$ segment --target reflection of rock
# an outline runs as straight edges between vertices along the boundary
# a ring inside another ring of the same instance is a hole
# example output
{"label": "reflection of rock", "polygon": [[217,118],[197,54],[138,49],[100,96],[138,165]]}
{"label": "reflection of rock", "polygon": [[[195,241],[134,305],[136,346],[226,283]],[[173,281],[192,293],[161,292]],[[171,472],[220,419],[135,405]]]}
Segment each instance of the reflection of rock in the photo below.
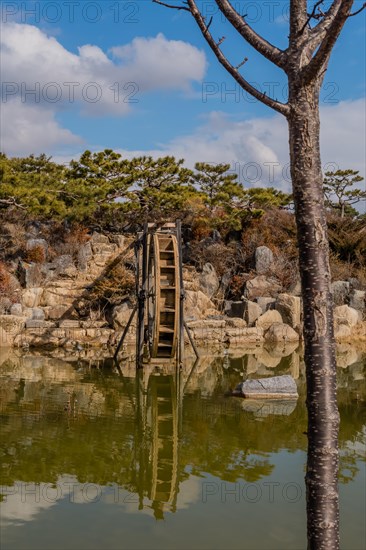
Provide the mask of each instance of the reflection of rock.
{"label": "reflection of rock", "polygon": [[256,353],[256,358],[258,362],[269,368],[273,368],[277,367],[281,360],[281,357],[277,357],[271,354],[265,349],[261,349],[259,353]]}
{"label": "reflection of rock", "polygon": [[337,325],[343,324],[349,327],[354,327],[357,323],[361,321],[361,317],[360,313],[356,310],[346,305],[342,305],[334,308],[334,318]]}
{"label": "reflection of rock", "polygon": [[265,335],[265,340],[268,342],[274,342],[278,343],[292,341],[299,341],[299,335],[288,325],[284,323],[276,323],[272,325],[267,331]]}
{"label": "reflection of rock", "polygon": [[345,344],[342,344],[337,347],[337,356],[336,354],[337,367],[342,368],[346,368],[351,365],[358,362],[361,358],[361,353],[353,346]]}
{"label": "reflection of rock", "polygon": [[265,402],[252,399],[245,399],[242,404],[242,409],[248,412],[252,412],[256,416],[261,417],[265,417],[271,415],[283,415],[288,416],[295,410],[297,403],[296,399],[284,401],[278,400],[273,401],[269,400]]}
{"label": "reflection of rock", "polygon": [[26,318],[13,315],[0,315],[0,347],[7,347],[13,346],[16,336],[24,329]]}
{"label": "reflection of rock", "polygon": [[298,398],[297,386],[293,378],[289,375],[284,375],[275,377],[258,379],[249,379],[242,382],[235,388],[233,395],[236,395],[254,399],[263,398],[269,399],[284,398]]}

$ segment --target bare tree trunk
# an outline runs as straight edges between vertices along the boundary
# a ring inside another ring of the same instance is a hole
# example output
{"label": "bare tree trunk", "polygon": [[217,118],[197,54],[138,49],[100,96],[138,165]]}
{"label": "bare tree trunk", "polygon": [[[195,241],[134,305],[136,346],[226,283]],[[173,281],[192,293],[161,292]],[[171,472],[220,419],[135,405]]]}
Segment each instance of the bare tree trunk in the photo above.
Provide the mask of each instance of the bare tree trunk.
{"label": "bare tree trunk", "polygon": [[322,183],[323,179],[321,165],[319,143],[319,101],[318,84],[307,87],[297,85],[295,78],[295,84],[291,86],[289,102],[291,109],[288,119],[290,140],[291,169],[298,236],[304,319],[304,335],[307,388],[308,432],[308,457],[306,478],[308,535],[308,549],[339,549],[339,511],[337,474],[338,476],[338,441],[339,419],[336,397],[336,370],[332,299],[330,288],[331,281],[327,230]]}

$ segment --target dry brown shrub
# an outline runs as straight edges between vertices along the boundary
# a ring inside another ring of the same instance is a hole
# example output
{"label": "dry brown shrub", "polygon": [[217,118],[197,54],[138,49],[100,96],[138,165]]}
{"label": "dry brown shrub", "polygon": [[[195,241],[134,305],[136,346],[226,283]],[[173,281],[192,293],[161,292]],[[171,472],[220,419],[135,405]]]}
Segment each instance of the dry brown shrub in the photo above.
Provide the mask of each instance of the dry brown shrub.
{"label": "dry brown shrub", "polygon": [[44,263],[46,259],[45,249],[41,245],[37,245],[26,251],[25,259],[27,262],[34,263]]}
{"label": "dry brown shrub", "polygon": [[7,269],[5,264],[4,263],[0,261],[0,295],[5,295],[9,293],[11,289],[10,287],[10,283],[11,279],[10,274]]}

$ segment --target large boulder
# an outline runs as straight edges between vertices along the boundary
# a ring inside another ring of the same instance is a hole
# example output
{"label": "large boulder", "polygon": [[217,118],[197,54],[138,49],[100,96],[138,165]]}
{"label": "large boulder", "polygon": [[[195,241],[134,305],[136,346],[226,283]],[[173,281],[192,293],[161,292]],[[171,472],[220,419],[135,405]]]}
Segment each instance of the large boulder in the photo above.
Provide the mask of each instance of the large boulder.
{"label": "large boulder", "polygon": [[199,277],[199,281],[201,290],[210,298],[214,296],[219,288],[220,282],[215,270],[215,269],[211,263],[206,263],[203,267],[202,271]]}
{"label": "large boulder", "polygon": [[273,344],[289,342],[290,341],[299,341],[299,336],[295,330],[288,325],[284,323],[276,323],[272,324],[265,334],[265,341]]}
{"label": "large boulder", "polygon": [[263,274],[269,271],[273,264],[273,253],[268,247],[264,246],[258,246],[255,251],[255,269],[258,274]]}
{"label": "large boulder", "polygon": [[195,320],[204,319],[208,314],[212,315],[214,310],[217,315],[220,313],[215,309],[215,306],[208,296],[201,291],[194,291],[186,290],[185,293],[184,309],[184,313],[185,319],[193,321]]}
{"label": "large boulder", "polygon": [[263,275],[259,275],[246,282],[245,295],[246,298],[252,301],[257,298],[265,296],[268,297],[277,297],[281,290],[281,286],[276,280],[272,278],[268,278]]}
{"label": "large boulder", "polygon": [[284,323],[289,325],[295,329],[299,329],[301,325],[301,298],[296,296],[292,296],[288,294],[283,293],[278,296],[276,303],[276,309],[281,315]]}
{"label": "large boulder", "polygon": [[339,306],[348,303],[348,298],[350,290],[350,283],[346,281],[336,281],[331,284],[331,290],[333,297],[333,302],[335,306]]}
{"label": "large boulder", "polygon": [[297,386],[295,380],[289,375],[283,375],[269,378],[253,379],[246,380],[238,385],[233,392],[234,395],[242,396],[246,398],[258,399],[259,398],[275,399],[279,398],[282,399],[287,398],[296,399],[298,396]]}
{"label": "large boulder", "polygon": [[274,323],[278,323],[282,324],[283,320],[280,313],[276,310],[269,310],[262,314],[256,321],[256,326],[261,328],[265,331],[269,329]]}

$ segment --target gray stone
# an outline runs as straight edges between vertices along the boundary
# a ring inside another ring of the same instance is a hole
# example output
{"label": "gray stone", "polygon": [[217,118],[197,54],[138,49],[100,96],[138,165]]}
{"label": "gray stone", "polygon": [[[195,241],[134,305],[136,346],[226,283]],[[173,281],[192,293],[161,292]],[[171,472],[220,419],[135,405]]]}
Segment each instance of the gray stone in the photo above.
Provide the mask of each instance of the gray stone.
{"label": "gray stone", "polygon": [[76,268],[71,255],[67,254],[68,255],[63,255],[56,258],[53,264],[55,271],[55,275],[61,277],[69,277],[76,274]]}
{"label": "gray stone", "polygon": [[348,303],[348,298],[350,290],[350,283],[346,281],[336,281],[331,284],[331,291],[333,295],[333,301],[335,306],[343,305]]}
{"label": "gray stone", "polygon": [[23,316],[23,309],[22,304],[18,303],[14,303],[10,308],[10,314],[16,316]]}
{"label": "gray stone", "polygon": [[77,320],[68,320],[64,319],[66,320],[60,320],[58,324],[59,327],[62,328],[79,328],[80,326],[80,322]]}
{"label": "gray stone", "polygon": [[256,321],[256,325],[257,327],[261,327],[264,331],[268,330],[274,323],[278,323],[282,324],[283,322],[281,315],[277,310],[268,310],[268,311],[261,315]]}
{"label": "gray stone", "polygon": [[255,255],[255,269],[258,274],[263,274],[269,271],[273,263],[273,253],[268,247],[264,246],[260,246],[256,248]]}
{"label": "gray stone", "polygon": [[246,298],[252,301],[257,298],[265,296],[268,297],[277,297],[281,290],[281,286],[272,278],[267,278],[263,275],[259,275],[254,278],[246,282],[245,295]]}
{"label": "gray stone", "polygon": [[94,232],[91,237],[91,240],[94,245],[94,243],[99,244],[109,244],[110,241],[109,240],[108,236],[101,234],[97,232]]}
{"label": "gray stone", "polygon": [[24,287],[29,288],[36,288],[42,286],[45,279],[41,264],[37,263],[33,263],[29,264],[25,262],[21,262],[19,265],[18,271],[20,279]]}
{"label": "gray stone", "polygon": [[224,292],[227,290],[231,282],[232,276],[233,275],[229,272],[225,272],[222,276],[221,278],[220,285],[220,289]]}
{"label": "gray stone", "polygon": [[83,245],[80,246],[78,253],[77,261],[79,269],[83,271],[86,271],[88,267],[88,262],[92,259],[93,255],[92,247],[91,246],[90,242],[88,242]]}
{"label": "gray stone", "polygon": [[256,299],[256,303],[261,307],[263,313],[270,309],[274,309],[276,301],[274,298],[266,297],[259,297]]}
{"label": "gray stone", "polygon": [[243,301],[227,301],[229,300],[225,301],[224,311],[225,315],[231,318],[238,318],[242,319],[244,318],[245,308],[245,302]]}
{"label": "gray stone", "polygon": [[239,384],[235,389],[233,393],[236,395],[254,399],[261,398],[273,399],[278,398],[282,399],[285,398],[297,398],[298,396],[297,388],[295,380],[289,375],[285,375],[276,377],[257,379],[249,379]]}
{"label": "gray stone", "polygon": [[278,296],[276,303],[276,310],[282,315],[283,322],[291,326],[292,328],[297,329],[301,326],[301,301],[300,297],[292,296],[288,294],[283,293]]}
{"label": "gray stone", "polygon": [[363,313],[365,311],[366,305],[366,292],[362,290],[352,290],[351,294],[350,295],[349,306],[356,310],[357,310]]}
{"label": "gray stone", "polygon": [[45,319],[45,313],[43,309],[41,308],[33,308],[32,311],[32,320],[44,321]]}
{"label": "gray stone", "polygon": [[25,325],[27,329],[46,329],[50,328],[55,327],[55,324],[53,323],[42,320],[32,319],[30,319],[26,321],[26,325]]}
{"label": "gray stone", "polygon": [[248,325],[249,326],[253,326],[255,322],[260,316],[262,314],[262,310],[260,306],[256,303],[249,300],[245,300],[245,307],[244,318]]}
{"label": "gray stone", "polygon": [[201,290],[210,298],[214,296],[219,288],[220,283],[217,275],[215,269],[211,263],[206,263],[203,267],[202,271],[199,277],[199,281]]}
{"label": "gray stone", "polygon": [[46,308],[46,315],[48,319],[55,320],[60,319],[70,308],[70,306],[66,305],[61,305],[57,306],[50,306]]}

